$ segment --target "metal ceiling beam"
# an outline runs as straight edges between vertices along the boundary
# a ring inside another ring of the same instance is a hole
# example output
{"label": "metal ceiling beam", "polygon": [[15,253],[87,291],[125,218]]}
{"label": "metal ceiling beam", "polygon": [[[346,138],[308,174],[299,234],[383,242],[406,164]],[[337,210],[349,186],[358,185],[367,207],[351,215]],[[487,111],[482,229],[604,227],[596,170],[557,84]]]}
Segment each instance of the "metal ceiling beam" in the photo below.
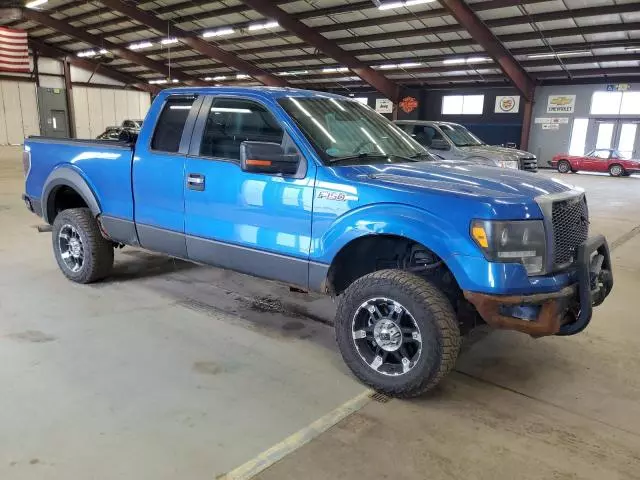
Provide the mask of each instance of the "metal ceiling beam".
{"label": "metal ceiling beam", "polygon": [[74,56],[71,52],[64,51],[34,39],[29,39],[29,44],[32,50],[38,51],[41,56],[57,59],[64,61],[64,58],[70,64],[88,71],[95,71],[104,76],[133,87],[139,90],[145,91],[156,94],[160,88],[148,84],[140,79],[118,71],[91,60]]}
{"label": "metal ceiling beam", "polygon": [[172,75],[172,70],[163,63],[150,59],[145,56],[129,50],[120,45],[117,45],[90,34],[81,29],[69,25],[63,21],[54,19],[49,15],[45,13],[29,9],[25,9],[23,13],[25,18],[57,30],[99,48],[106,48],[114,55],[142,65],[167,77],[171,77],[192,85],[201,85],[205,83],[197,78],[189,76],[179,72],[178,75]]}
{"label": "metal ceiling beam", "polygon": [[399,86],[388,79],[383,75],[369,67],[354,56],[339,47],[332,41],[323,36],[310,27],[286,12],[274,5],[269,0],[243,0],[244,3],[268,18],[278,21],[284,28],[293,33],[309,44],[340,62],[369,84],[385,95],[389,99],[396,101],[399,95]]}
{"label": "metal ceiling beam", "polygon": [[249,75],[262,83],[269,86],[286,86],[287,82],[283,79],[275,76],[238,57],[234,54],[226,51],[200,38],[194,37],[192,33],[186,31],[174,26],[168,25],[166,21],[162,20],[151,14],[118,0],[100,0],[104,5],[118,11],[126,16],[142,23],[147,26],[160,32],[167,32],[168,35],[180,38],[181,42],[204,55],[213,59],[224,63],[244,73]]}

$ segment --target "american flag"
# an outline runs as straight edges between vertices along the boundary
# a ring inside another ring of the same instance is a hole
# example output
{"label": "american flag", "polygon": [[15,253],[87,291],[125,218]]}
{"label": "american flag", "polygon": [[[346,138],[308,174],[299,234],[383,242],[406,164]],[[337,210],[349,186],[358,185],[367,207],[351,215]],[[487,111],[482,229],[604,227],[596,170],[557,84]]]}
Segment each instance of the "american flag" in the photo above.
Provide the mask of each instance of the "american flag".
{"label": "american flag", "polygon": [[30,72],[30,67],[28,49],[27,32],[22,30],[12,29],[4,27],[0,27],[0,71],[21,72]]}

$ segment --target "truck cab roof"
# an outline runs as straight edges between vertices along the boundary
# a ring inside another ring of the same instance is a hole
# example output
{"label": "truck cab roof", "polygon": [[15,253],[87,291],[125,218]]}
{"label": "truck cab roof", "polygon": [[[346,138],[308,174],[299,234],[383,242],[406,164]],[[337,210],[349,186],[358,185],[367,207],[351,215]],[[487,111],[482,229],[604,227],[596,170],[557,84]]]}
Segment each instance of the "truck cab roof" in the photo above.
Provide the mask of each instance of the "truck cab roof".
{"label": "truck cab roof", "polygon": [[394,123],[401,124],[424,125],[437,125],[435,126],[444,125],[460,125],[460,124],[453,122],[439,121],[417,120],[396,120],[398,121],[394,121]]}
{"label": "truck cab roof", "polygon": [[255,95],[267,98],[275,99],[293,96],[307,98],[320,97],[356,101],[353,99],[340,95],[324,92],[285,87],[271,87],[265,86],[243,87],[228,86],[218,87],[213,86],[207,87],[181,87],[165,89],[161,91],[159,95],[165,96],[172,95],[189,95],[193,94],[200,95],[224,94],[233,95]]}

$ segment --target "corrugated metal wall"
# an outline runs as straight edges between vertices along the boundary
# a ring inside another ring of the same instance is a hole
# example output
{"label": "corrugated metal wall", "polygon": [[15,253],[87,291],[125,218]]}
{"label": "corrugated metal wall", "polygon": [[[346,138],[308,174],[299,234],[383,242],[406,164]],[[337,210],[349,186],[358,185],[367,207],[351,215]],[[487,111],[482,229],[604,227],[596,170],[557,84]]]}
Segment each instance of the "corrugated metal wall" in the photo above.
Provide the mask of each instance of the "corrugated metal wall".
{"label": "corrugated metal wall", "polygon": [[26,136],[40,134],[39,121],[36,96],[36,88],[34,83],[24,82],[8,81],[2,80],[0,83],[0,145],[13,144],[21,144]]}
{"label": "corrugated metal wall", "polygon": [[128,119],[138,120],[144,118],[150,105],[150,95],[145,92],[99,88],[73,86],[73,96],[76,124],[76,133],[78,138],[95,138],[105,130],[107,126],[119,125],[123,120]]}

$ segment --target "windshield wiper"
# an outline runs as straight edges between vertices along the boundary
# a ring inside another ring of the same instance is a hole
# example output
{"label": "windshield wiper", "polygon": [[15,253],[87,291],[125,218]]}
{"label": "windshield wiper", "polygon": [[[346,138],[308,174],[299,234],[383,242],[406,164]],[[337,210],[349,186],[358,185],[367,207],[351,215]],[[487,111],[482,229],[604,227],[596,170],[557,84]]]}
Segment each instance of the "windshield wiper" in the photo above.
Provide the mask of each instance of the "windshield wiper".
{"label": "windshield wiper", "polygon": [[328,159],[329,164],[337,163],[345,161],[357,160],[362,159],[378,159],[382,158],[387,159],[390,155],[383,154],[361,153],[360,154],[341,157],[337,157]]}

